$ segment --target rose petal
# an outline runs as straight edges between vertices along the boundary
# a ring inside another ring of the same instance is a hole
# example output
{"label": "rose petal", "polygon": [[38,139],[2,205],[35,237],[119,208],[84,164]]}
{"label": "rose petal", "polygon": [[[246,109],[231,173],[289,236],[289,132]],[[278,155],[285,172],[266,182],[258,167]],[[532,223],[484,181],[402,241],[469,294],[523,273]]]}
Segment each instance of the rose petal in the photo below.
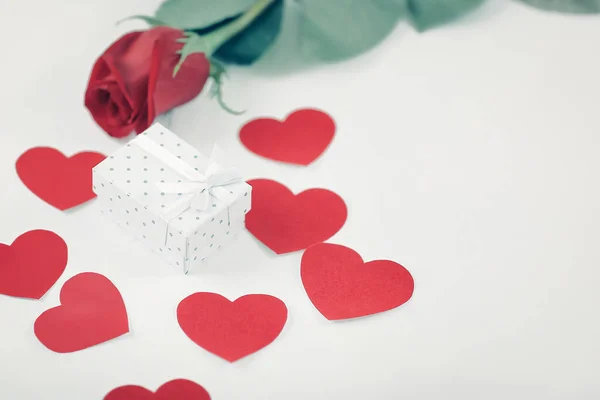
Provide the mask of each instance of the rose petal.
{"label": "rose petal", "polygon": [[163,28],[163,34],[155,43],[152,54],[152,60],[148,88],[148,104],[147,120],[140,120],[135,128],[138,133],[146,129],[153,121],[156,116],[168,111],[193,99],[201,92],[209,76],[210,70],[210,65],[204,54],[196,53],[188,56],[175,77],[173,77],[173,71],[180,57],[176,52],[183,46],[175,40],[184,36],[180,31],[168,28]]}
{"label": "rose petal", "polygon": [[128,135],[133,130],[132,115],[132,109],[120,89],[119,85],[115,82],[102,82],[89,88],[86,92],[85,104],[90,111],[96,122],[110,135],[114,137],[123,137]]}
{"label": "rose petal", "polygon": [[122,72],[119,68],[119,65],[115,65],[115,59],[121,58],[125,54],[130,51],[131,48],[141,36],[143,32],[131,32],[121,37],[115,42],[99,57],[94,66],[88,83],[88,87],[100,82],[105,81],[110,77],[110,80],[118,83],[125,96],[130,104],[135,104],[127,89]]}
{"label": "rose petal", "polygon": [[98,124],[110,135],[116,137],[126,137],[134,128],[138,133],[146,129],[153,121],[156,116],[191,100],[200,93],[209,75],[210,66],[203,54],[193,54],[186,59],[176,78],[172,77],[173,70],[180,57],[175,53],[183,46],[175,40],[183,36],[181,31],[166,27],[157,27],[147,31],[130,33],[123,36],[110,46],[96,62],[92,71],[85,96],[85,104]]}

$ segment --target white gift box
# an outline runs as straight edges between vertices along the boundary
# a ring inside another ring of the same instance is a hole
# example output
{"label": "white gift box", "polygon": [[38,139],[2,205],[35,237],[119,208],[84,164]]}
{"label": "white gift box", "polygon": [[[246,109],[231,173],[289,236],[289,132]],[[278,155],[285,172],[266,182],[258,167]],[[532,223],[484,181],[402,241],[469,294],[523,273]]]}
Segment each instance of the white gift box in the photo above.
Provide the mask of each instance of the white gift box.
{"label": "white gift box", "polygon": [[181,267],[186,273],[200,264],[213,252],[221,248],[231,237],[244,228],[246,213],[251,209],[251,188],[234,170],[225,168],[215,160],[219,153],[215,150],[209,159],[162,125],[156,123],[93,168],[93,189],[102,205],[103,213],[123,227],[174,266]]}

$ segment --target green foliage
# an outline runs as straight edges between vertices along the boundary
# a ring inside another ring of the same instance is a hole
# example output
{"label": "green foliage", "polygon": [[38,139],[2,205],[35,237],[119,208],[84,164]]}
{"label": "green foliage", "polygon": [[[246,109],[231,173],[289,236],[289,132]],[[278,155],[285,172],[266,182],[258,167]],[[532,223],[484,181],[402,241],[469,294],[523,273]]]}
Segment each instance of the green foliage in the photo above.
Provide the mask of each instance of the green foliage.
{"label": "green foliage", "polygon": [[299,31],[299,40],[302,51],[310,59],[315,59],[325,61],[336,61],[353,57],[365,52],[377,45],[392,31],[399,20],[406,13],[405,0],[296,0],[300,7],[301,17]]}
{"label": "green foliage", "polygon": [[176,65],[173,72],[173,77],[177,74],[180,68],[183,64],[186,58],[190,55],[194,53],[211,54],[217,46],[208,38],[191,33],[186,33],[184,38],[177,39],[177,43],[178,42],[183,44],[182,48],[177,52],[180,56],[179,62]]}
{"label": "green foliage", "polygon": [[[284,8],[284,0],[275,0],[254,20],[247,27],[224,43],[214,54],[215,58],[227,64],[250,65],[257,61],[266,51],[277,38],[281,28]],[[232,22],[233,18],[207,28],[196,30],[194,32],[201,35],[207,34],[222,26],[226,23]]]}
{"label": "green foliage", "polygon": [[165,0],[159,7],[155,13],[155,18],[170,26],[182,29],[194,29],[206,27],[214,24],[227,18],[241,14],[251,7],[257,0]]}
{"label": "green foliage", "polygon": [[146,23],[152,27],[157,26],[164,26],[168,25],[164,22],[157,19],[153,17],[141,15],[133,15],[135,16],[128,17],[121,20],[117,22],[117,25],[130,20],[140,20]]}
{"label": "green foliage", "polygon": [[[484,0],[176,0],[165,0],[158,9],[154,17],[135,16],[128,19],[140,19],[152,26],[165,25],[185,30],[184,46],[181,52],[181,63],[190,53],[201,52],[209,57],[227,64],[250,65],[256,62],[276,40],[281,31],[284,12],[290,11],[289,7],[298,7],[295,14],[298,18],[297,31],[285,31],[297,38],[290,51],[303,55],[294,62],[310,61],[333,62],[355,57],[368,51],[384,40],[401,20],[407,19],[417,31],[425,31],[454,21],[482,5]],[[535,7],[548,10],[571,13],[600,13],[600,0],[517,0]]]}

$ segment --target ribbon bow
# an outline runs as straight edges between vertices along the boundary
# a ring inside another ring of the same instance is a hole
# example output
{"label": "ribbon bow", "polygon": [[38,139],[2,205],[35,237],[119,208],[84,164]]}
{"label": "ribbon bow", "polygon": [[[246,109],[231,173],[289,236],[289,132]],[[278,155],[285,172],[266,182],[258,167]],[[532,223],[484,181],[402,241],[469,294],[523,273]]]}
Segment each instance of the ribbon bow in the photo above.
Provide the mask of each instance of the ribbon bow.
{"label": "ribbon bow", "polygon": [[181,194],[181,198],[162,210],[161,216],[167,223],[191,207],[203,212],[209,206],[210,195],[226,203],[229,211],[228,201],[219,195],[219,190],[228,185],[242,180],[241,176],[235,169],[223,169],[218,165],[217,160],[222,158],[222,154],[219,148],[215,145],[211,154],[208,165],[204,174],[200,173],[194,168],[162,147],[145,135],[140,135],[132,142],[167,165],[178,173],[186,181],[168,182],[160,182],[155,184],[162,193]]}
{"label": "ribbon bow", "polygon": [[234,169],[224,169],[219,166],[216,161],[221,155],[220,149],[215,145],[211,154],[210,160],[204,174],[200,173],[186,164],[184,168],[179,168],[178,171],[187,178],[187,181],[179,182],[160,182],[155,184],[162,193],[187,195],[175,202],[166,208],[163,212],[163,216],[167,221],[179,215],[188,209],[193,208],[199,211],[205,211],[209,205],[211,196],[223,201],[215,191],[215,189],[239,182],[242,178],[238,172]]}

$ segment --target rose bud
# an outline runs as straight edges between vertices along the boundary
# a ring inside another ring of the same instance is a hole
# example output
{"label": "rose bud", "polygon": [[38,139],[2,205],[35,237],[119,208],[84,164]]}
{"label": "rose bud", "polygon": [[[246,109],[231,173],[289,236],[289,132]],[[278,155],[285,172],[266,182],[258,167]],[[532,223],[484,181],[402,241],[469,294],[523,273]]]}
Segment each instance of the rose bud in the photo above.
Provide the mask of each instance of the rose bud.
{"label": "rose bud", "polygon": [[157,27],[146,31],[132,32],[124,35],[111,45],[97,60],[92,70],[85,96],[85,105],[99,126],[113,137],[126,137],[134,130],[139,134],[151,125],[155,117],[195,98],[202,90],[209,76],[210,65],[204,54],[194,53],[187,57],[174,78],[173,71],[180,58],[178,52],[184,45],[176,40],[185,37],[180,30],[166,27]]}

